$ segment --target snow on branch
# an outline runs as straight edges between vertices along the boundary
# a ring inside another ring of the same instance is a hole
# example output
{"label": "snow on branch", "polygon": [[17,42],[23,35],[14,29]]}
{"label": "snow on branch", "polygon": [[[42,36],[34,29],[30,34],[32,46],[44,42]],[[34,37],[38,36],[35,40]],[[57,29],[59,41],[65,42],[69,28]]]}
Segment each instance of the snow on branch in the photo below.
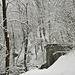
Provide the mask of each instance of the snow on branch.
{"label": "snow on branch", "polygon": [[60,54],[67,53],[70,51],[57,51],[52,54],[54,55],[58,53],[62,53]]}
{"label": "snow on branch", "polygon": [[25,24],[25,22],[22,22],[16,19],[12,19],[8,21],[7,20],[7,24],[9,22],[15,21],[18,22],[22,24]]}
{"label": "snow on branch", "polygon": [[0,24],[0,28],[6,31],[7,31],[7,28],[6,30],[4,26],[3,28],[3,22],[8,18],[5,18]]}
{"label": "snow on branch", "polygon": [[0,28],[4,30],[5,28],[4,27],[0,25]]}

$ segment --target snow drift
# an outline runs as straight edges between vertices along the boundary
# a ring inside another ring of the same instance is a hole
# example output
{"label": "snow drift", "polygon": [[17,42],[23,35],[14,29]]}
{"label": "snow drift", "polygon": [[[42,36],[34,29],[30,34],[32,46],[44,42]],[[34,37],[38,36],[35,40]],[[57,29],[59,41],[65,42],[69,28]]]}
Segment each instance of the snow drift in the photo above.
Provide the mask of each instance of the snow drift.
{"label": "snow drift", "polygon": [[40,70],[38,69],[32,70],[22,74],[20,75],[75,75],[75,51],[73,51],[68,54],[60,57],[52,66],[47,69]]}

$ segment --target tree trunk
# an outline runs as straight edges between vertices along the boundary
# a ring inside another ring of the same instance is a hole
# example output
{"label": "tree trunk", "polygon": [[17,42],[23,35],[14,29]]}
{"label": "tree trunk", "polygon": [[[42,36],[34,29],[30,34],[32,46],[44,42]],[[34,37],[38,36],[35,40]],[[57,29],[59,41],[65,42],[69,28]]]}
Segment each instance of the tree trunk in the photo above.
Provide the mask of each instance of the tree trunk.
{"label": "tree trunk", "polygon": [[40,35],[41,43],[41,49],[43,53],[43,45],[42,47],[43,42],[42,37],[41,26],[39,30],[40,31]]}
{"label": "tree trunk", "polygon": [[37,46],[35,44],[35,49],[36,61],[37,59]]}
{"label": "tree trunk", "polygon": [[51,44],[51,37],[50,32],[51,28],[50,21],[48,21],[49,31],[49,41]]}
{"label": "tree trunk", "polygon": [[[29,35],[28,31],[28,27],[26,31],[25,44],[25,49],[24,58],[24,62],[25,72],[28,71],[27,67],[27,63],[26,56],[27,58],[27,53],[28,41],[28,33]],[[27,9],[28,3],[26,5],[26,22],[28,26],[28,13]]]}
{"label": "tree trunk", "polygon": [[26,36],[25,43],[25,51],[24,56],[24,60],[25,72],[28,71],[27,68],[27,61],[26,63],[27,59],[26,61],[27,52],[28,40],[28,36]]}
{"label": "tree trunk", "polygon": [[6,10],[6,0],[2,0],[3,8],[3,19],[4,23],[3,21],[3,26],[5,29],[4,28],[4,33],[6,44],[6,49],[7,47],[6,52],[6,56],[7,54],[6,59],[6,71],[5,75],[9,75],[9,70],[8,72],[9,68],[9,51],[10,53],[9,44],[9,39],[7,29],[7,23]]}
{"label": "tree trunk", "polygon": [[12,60],[13,64],[13,75],[15,75],[15,40],[13,27],[11,24],[12,28],[12,38],[13,36],[12,40],[13,38],[13,44],[12,53],[13,59],[12,57],[13,62]]}

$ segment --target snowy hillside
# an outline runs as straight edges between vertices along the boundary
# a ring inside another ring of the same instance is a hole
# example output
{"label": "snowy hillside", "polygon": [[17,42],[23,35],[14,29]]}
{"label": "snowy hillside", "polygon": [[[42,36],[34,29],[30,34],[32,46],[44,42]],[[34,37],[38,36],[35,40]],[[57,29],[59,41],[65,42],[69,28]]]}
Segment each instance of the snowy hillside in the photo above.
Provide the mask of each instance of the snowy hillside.
{"label": "snowy hillside", "polygon": [[47,69],[40,70],[38,69],[32,70],[28,72],[21,74],[22,75],[32,75],[30,74],[35,75],[75,75],[75,51],[73,51],[68,54],[60,57],[52,66]]}

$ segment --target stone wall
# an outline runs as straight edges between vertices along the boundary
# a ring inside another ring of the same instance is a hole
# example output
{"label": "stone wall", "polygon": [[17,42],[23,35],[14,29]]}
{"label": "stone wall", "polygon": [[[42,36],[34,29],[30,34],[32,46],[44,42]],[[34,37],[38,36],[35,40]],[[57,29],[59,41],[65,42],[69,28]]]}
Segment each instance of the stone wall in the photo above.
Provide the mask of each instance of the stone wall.
{"label": "stone wall", "polygon": [[[45,46],[46,50],[46,60],[47,64],[46,62],[48,68],[50,66],[63,54],[66,54],[66,49],[68,52],[71,48],[72,50],[71,46],[58,44],[47,44],[49,45]],[[53,53],[57,52],[57,51],[59,52],[53,55]]]}
{"label": "stone wall", "polygon": [[[63,55],[66,54],[66,51],[68,51],[72,49],[72,46],[69,45],[62,45],[62,44],[47,44],[45,47],[46,48],[46,63],[41,66],[40,69],[47,68],[50,66],[63,54]],[[56,54],[55,52],[57,52]],[[58,51],[58,52],[57,52]],[[54,53],[55,53],[55,54]],[[54,55],[53,54],[54,54]]]}

